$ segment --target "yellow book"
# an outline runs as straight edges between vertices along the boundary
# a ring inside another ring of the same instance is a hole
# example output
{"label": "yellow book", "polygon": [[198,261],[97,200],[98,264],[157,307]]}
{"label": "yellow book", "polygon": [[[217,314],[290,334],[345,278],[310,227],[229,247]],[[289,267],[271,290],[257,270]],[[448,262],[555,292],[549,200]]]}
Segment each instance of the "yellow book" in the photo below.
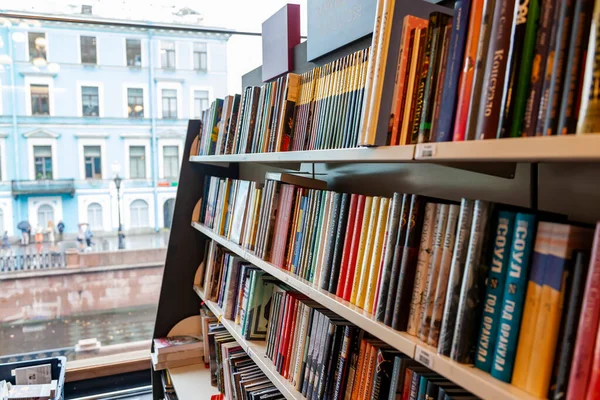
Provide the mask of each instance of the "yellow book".
{"label": "yellow book", "polygon": [[378,216],[382,197],[374,197],[371,208],[371,214],[365,246],[360,277],[356,274],[355,279],[359,278],[359,283],[356,302],[355,304],[359,307],[365,309],[365,301],[368,283],[369,270],[372,268],[371,261],[376,233]]}
{"label": "yellow book", "polygon": [[565,283],[568,273],[568,267],[572,252],[577,249],[588,249],[592,247],[593,230],[564,224],[555,224],[549,251],[547,269],[541,294],[539,311],[535,328],[535,339],[532,345],[527,380],[526,391],[537,397],[546,397],[548,392],[554,363],[555,350],[559,332],[566,287]]}
{"label": "yellow book", "polygon": [[410,144],[410,139],[408,133],[410,126],[410,117],[413,98],[412,94],[415,89],[415,84],[417,80],[418,72],[417,72],[420,67],[418,64],[419,56],[419,49],[422,45],[422,42],[425,38],[423,34],[427,32],[427,28],[416,28],[414,36],[414,40],[412,56],[410,62],[409,78],[407,83],[406,92],[407,93],[405,106],[404,107],[404,114],[402,121],[400,140],[399,144],[401,145]]}
{"label": "yellow book", "polygon": [[257,228],[259,216],[259,211],[261,207],[262,199],[262,193],[264,189],[260,188],[256,190],[255,203],[255,208],[253,214],[253,220],[251,221],[252,227],[250,236],[249,241],[249,249],[254,250],[256,240],[257,232]]}
{"label": "yellow book", "polygon": [[527,383],[527,378],[531,356],[531,351],[535,337],[535,332],[539,310],[543,282],[554,226],[555,224],[547,222],[539,222],[537,230],[534,252],[531,268],[530,278],[527,284],[527,291],[522,319],[512,379],[512,384],[520,388],[525,390]]}
{"label": "yellow book", "polygon": [[362,262],[364,255],[369,223],[371,218],[371,211],[373,199],[372,196],[365,197],[365,202],[363,219],[361,227],[361,232],[359,245],[356,263],[355,273],[353,282],[353,286],[351,294],[350,302],[356,305],[357,296],[359,287],[359,282],[362,271]]}
{"label": "yellow book", "polygon": [[364,309],[370,312],[373,308],[373,304],[375,296],[381,263],[383,244],[388,224],[390,199],[388,198],[382,198],[379,213],[372,255],[371,257],[366,295]]}

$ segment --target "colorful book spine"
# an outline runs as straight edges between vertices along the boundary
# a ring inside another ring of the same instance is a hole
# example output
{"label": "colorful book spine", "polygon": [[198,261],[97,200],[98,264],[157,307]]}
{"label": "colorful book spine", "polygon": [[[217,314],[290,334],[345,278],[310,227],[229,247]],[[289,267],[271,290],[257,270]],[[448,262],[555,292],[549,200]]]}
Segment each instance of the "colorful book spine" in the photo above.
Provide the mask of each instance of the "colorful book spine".
{"label": "colorful book spine", "polygon": [[358,255],[360,238],[364,219],[364,214],[367,209],[365,205],[366,196],[359,194],[358,199],[357,210],[352,235],[352,239],[350,247],[350,253],[348,263],[346,279],[343,285],[343,291],[337,295],[341,297],[346,301],[350,301],[354,281]]}
{"label": "colorful book spine", "polygon": [[368,283],[368,278],[371,266],[370,262],[374,247],[375,238],[377,234],[377,224],[380,211],[382,197],[377,196],[373,198],[371,210],[371,217],[369,223],[366,237],[364,253],[362,261],[361,272],[360,276],[357,276],[358,282],[355,303],[357,306],[364,309]]}
{"label": "colorful book spine", "polygon": [[580,100],[576,133],[581,134],[595,133],[597,129],[600,113],[598,112],[600,104],[600,92],[597,88],[596,81],[594,78],[594,71],[600,70],[600,57],[597,55],[600,54],[600,33],[598,28],[600,25],[600,1],[595,1],[591,30],[590,29],[589,43],[587,51],[582,90]]}
{"label": "colorful book spine", "polygon": [[455,2],[452,35],[450,41],[450,45],[447,63],[441,104],[440,117],[435,135],[437,142],[451,141],[452,139],[455,118],[457,95],[461,69],[464,58],[464,51],[467,38],[469,17],[471,4],[471,0],[459,0]]}
{"label": "colorful book spine", "polygon": [[358,245],[358,253],[356,261],[355,273],[353,277],[353,283],[349,288],[347,284],[347,290],[350,294],[349,299],[350,303],[356,304],[358,296],[360,282],[363,272],[363,261],[365,257],[365,253],[368,234],[371,223],[374,218],[373,214],[373,209],[374,197],[368,196],[365,200],[363,219],[361,226],[361,230],[360,239]]}
{"label": "colorful book spine", "polygon": [[389,211],[390,199],[386,198],[382,198],[381,200],[379,213],[373,245],[373,251],[369,262],[370,266],[367,280],[364,304],[362,308],[370,312],[372,311],[374,302],[375,294],[377,287],[377,281],[380,271],[381,260],[383,244],[387,227]]}
{"label": "colorful book spine", "polygon": [[533,242],[536,235],[534,215],[520,213],[515,217],[514,234],[512,240],[510,258],[502,301],[502,305],[491,372],[492,376],[504,382],[510,382],[512,373],[523,308],[528,277],[530,256],[533,249]]}
{"label": "colorful book spine", "polygon": [[493,352],[496,343],[498,323],[499,323],[501,307],[509,261],[514,228],[515,213],[507,211],[500,211],[497,219],[495,231],[494,245],[489,273],[486,283],[486,292],[484,300],[482,321],[478,339],[475,360],[475,366],[480,369],[486,372],[490,372],[492,364]]}

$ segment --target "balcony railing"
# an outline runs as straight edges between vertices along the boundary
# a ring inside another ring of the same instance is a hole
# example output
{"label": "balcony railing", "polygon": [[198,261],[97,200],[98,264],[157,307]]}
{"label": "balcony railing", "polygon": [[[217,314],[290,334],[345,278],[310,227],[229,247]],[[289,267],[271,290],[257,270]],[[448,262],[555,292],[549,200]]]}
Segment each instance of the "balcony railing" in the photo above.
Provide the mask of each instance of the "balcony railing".
{"label": "balcony railing", "polygon": [[74,179],[57,179],[53,180],[12,180],[12,193],[15,198],[20,195],[37,194],[69,194],[73,196],[75,192],[75,183]]}
{"label": "balcony railing", "polygon": [[35,270],[41,270],[65,268],[66,266],[66,258],[64,252],[43,252],[41,253],[8,255],[0,255],[0,273],[7,272],[21,272]]}

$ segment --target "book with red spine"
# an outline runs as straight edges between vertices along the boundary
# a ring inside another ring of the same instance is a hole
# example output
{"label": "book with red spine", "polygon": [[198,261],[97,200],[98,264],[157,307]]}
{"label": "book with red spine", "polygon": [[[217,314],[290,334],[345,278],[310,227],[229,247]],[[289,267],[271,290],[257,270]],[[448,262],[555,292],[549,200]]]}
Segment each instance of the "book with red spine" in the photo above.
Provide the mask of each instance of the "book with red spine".
{"label": "book with red spine", "polygon": [[293,340],[297,326],[296,321],[297,321],[299,305],[300,302],[296,300],[293,307],[291,317],[290,324],[288,328],[287,337],[287,343],[284,349],[284,360],[282,368],[283,369],[282,373],[283,377],[287,379],[289,376],[289,372],[290,360],[292,356]]}
{"label": "book with red spine", "polygon": [[[597,342],[597,335],[600,318],[600,222],[596,227],[585,291],[579,322],[567,394],[567,399],[577,399],[586,398],[587,393],[600,393],[600,347]],[[594,392],[589,389],[598,389]]]}
{"label": "book with red spine", "polygon": [[354,227],[356,223],[356,219],[359,194],[351,194],[350,203],[347,223],[341,263],[338,282],[335,294],[339,297],[343,297],[343,291],[345,288],[345,284],[347,277],[349,260],[351,253],[351,245],[354,232]]}
{"label": "book with red spine", "polygon": [[[358,250],[362,227],[362,223],[364,214],[366,195],[358,195],[357,210],[354,225],[354,230],[352,234],[352,239],[350,247],[350,253],[348,262],[346,280],[343,286],[344,288],[342,294],[343,300],[349,301],[351,296],[354,280]],[[338,285],[338,289],[342,287],[342,285]]]}
{"label": "book with red spine", "polygon": [[280,315],[280,319],[282,322],[279,327],[276,337],[275,350],[274,348],[273,362],[277,370],[279,371],[279,366],[281,362],[281,351],[285,337],[285,333],[288,320],[290,316],[290,309],[293,302],[293,299],[290,292],[284,292],[284,297],[282,311],[282,315]]}

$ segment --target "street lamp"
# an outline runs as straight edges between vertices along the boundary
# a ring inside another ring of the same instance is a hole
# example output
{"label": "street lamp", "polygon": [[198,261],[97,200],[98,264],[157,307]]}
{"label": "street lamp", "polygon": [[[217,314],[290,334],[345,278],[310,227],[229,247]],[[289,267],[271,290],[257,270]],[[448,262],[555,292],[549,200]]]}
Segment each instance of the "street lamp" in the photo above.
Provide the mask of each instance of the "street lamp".
{"label": "street lamp", "polygon": [[125,236],[123,232],[123,229],[121,221],[121,213],[120,194],[120,190],[122,179],[119,175],[121,168],[120,164],[115,160],[112,165],[112,169],[114,176],[113,180],[115,184],[117,192],[118,214],[118,249],[125,249],[125,245],[124,240]]}

